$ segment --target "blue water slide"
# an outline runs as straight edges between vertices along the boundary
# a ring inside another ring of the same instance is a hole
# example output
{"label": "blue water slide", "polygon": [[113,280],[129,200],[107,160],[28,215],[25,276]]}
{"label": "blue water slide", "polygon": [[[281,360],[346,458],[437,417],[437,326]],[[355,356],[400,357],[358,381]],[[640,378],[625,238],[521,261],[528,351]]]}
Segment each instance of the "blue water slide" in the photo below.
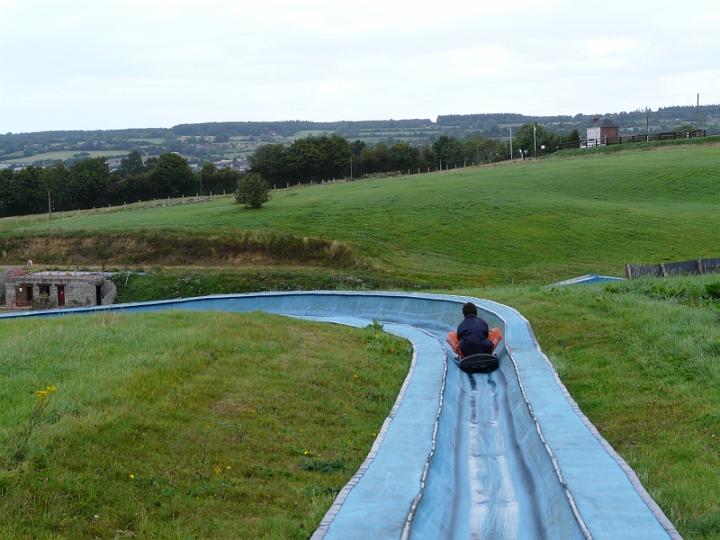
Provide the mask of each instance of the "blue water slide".
{"label": "blue water slide", "polygon": [[[634,473],[581,413],[536,342],[528,321],[509,306],[475,298],[428,294],[318,291],[312,292],[223,295],[176,300],[4,315],[3,317],[70,315],[105,311],[216,310],[235,312],[259,311],[362,327],[375,320],[383,323],[385,330],[409,340],[414,347],[411,366],[395,403],[363,464],[337,497],[314,534],[313,539],[532,539],[543,538],[650,539],[681,538],[676,530],[642,486]],[[455,328],[461,319],[461,304],[472,300],[491,326],[500,326],[505,337],[498,350],[501,368],[490,374],[466,374],[458,369],[444,341],[446,332]]]}

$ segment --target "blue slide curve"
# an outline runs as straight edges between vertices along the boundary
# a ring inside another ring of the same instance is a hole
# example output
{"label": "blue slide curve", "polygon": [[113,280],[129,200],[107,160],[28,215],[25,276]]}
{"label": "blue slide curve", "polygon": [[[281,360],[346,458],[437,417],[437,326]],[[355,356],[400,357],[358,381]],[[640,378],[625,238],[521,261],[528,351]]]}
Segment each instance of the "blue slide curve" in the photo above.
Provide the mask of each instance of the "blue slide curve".
{"label": "blue slide curve", "polygon": [[[504,305],[474,298],[427,294],[323,291],[313,292],[224,295],[165,301],[5,315],[1,317],[65,315],[103,311],[214,310],[242,312],[259,311],[362,327],[374,320],[383,322],[385,330],[411,341],[414,359],[397,399],[363,465],[339,494],[312,537],[316,539],[416,538],[421,539],[519,539],[554,538],[641,539],[680,538],[679,534],[639,482],[635,474],[602,437],[579,410],[535,340],[528,322],[516,311]],[[458,369],[443,340],[447,331],[455,328],[461,319],[461,303],[475,301],[489,325],[502,327],[504,339],[499,348],[500,369],[490,374],[467,375]]]}

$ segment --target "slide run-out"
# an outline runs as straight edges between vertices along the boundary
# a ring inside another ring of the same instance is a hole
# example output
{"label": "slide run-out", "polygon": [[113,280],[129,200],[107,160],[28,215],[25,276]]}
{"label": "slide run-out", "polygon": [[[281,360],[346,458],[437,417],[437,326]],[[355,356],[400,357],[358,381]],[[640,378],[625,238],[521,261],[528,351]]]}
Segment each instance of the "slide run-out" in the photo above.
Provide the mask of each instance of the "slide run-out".
{"label": "slide run-out", "polygon": [[[74,315],[112,310],[122,312],[170,310],[260,311],[361,327],[373,321],[382,321],[385,330],[409,340],[413,346],[413,362],[397,399],[364,463],[337,497],[314,534],[313,539],[469,539],[527,539],[550,538],[645,539],[680,538],[679,534],[642,486],[634,473],[582,414],[538,346],[528,322],[516,311],[501,304],[474,298],[428,294],[318,291],[312,292],[223,295],[176,300],[4,315],[3,317]],[[476,303],[483,318],[502,329],[505,338],[497,351],[501,367],[493,373],[468,375],[458,369],[444,341],[446,332],[456,327],[461,318],[461,305],[468,300]]]}

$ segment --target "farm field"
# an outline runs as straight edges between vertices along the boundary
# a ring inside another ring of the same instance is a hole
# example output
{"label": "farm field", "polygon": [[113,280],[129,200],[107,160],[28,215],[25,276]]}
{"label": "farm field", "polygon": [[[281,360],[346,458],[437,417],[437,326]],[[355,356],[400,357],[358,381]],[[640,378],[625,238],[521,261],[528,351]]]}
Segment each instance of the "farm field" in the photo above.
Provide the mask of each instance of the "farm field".
{"label": "farm field", "polygon": [[[588,272],[622,275],[624,263],[690,259],[716,255],[720,247],[720,214],[715,210],[720,200],[720,145],[674,147],[651,151],[635,151],[458,170],[441,173],[306,187],[273,192],[273,199],[260,211],[242,210],[230,197],[197,204],[148,209],[126,209],[98,214],[87,212],[53,220],[48,224],[45,216],[0,220],[0,236],[70,235],[75,236],[129,235],[163,231],[200,238],[221,235],[231,243],[233,236],[250,231],[318,238],[348,246],[369,269],[405,279],[432,280],[475,286],[515,283],[546,283]],[[43,260],[41,252],[32,259]]]}
{"label": "farm field", "polygon": [[[358,330],[261,314],[177,313],[100,315],[79,320],[75,317],[37,320],[3,320],[0,328],[4,354],[0,360],[2,408],[0,419],[2,448],[0,474],[1,538],[113,538],[131,536],[190,538],[237,538],[240,530],[244,538],[306,538],[319,522],[338,490],[349,480],[366,455],[402,384],[410,362],[408,343],[372,329]],[[43,400],[47,401],[28,437],[24,436],[34,409]],[[343,343],[344,362],[337,362],[337,343]]]}
{"label": "farm field", "polygon": [[67,150],[69,151],[55,151],[42,153],[24,157],[18,157],[11,159],[0,160],[6,163],[32,163],[51,160],[65,160],[73,157],[77,155],[84,157],[110,157],[125,156],[130,152],[127,150],[113,150],[91,151]]}

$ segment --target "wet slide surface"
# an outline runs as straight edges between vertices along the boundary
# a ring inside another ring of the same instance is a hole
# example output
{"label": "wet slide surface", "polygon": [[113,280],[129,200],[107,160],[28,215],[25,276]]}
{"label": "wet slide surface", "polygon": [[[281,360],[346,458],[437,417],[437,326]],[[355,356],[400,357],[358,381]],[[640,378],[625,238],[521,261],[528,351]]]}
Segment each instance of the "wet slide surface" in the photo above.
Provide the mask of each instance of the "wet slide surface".
{"label": "wet slide surface", "polygon": [[[176,309],[236,311],[261,311],[361,327],[374,320],[383,321],[385,330],[406,338],[413,344],[413,361],[401,391],[365,462],[338,496],[312,538],[381,538],[456,539],[475,538],[572,538],[643,539],[680,538],[676,531],[641,485],[634,474],[580,412],[537,345],[527,321],[511,307],[474,298],[410,293],[303,292],[230,295],[1,316],[54,316],[109,311],[150,311]],[[505,337],[499,348],[500,369],[492,373],[468,375],[459,370],[444,342],[445,332],[455,329],[461,318],[461,303],[473,300],[491,326],[500,326]]]}

